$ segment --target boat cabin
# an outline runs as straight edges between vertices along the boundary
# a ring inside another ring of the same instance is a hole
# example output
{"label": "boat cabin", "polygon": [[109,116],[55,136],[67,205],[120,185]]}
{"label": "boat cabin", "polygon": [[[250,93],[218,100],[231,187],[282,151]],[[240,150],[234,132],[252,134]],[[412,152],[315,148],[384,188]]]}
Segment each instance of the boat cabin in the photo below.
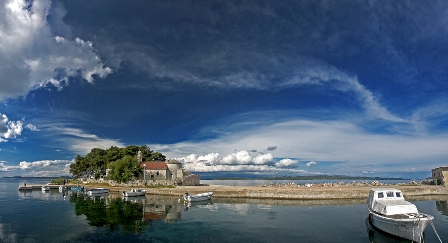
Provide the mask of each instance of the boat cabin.
{"label": "boat cabin", "polygon": [[405,200],[401,191],[397,189],[393,188],[372,188],[369,194],[368,202],[369,210],[384,215],[395,215],[400,214],[419,213],[415,205]]}

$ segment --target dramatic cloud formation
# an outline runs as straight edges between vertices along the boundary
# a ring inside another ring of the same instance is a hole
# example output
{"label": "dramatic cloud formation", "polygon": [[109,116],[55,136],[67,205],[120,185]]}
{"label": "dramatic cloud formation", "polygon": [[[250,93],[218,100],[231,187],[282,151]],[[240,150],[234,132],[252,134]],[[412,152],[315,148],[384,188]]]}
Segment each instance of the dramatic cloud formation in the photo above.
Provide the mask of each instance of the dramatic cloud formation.
{"label": "dramatic cloud formation", "polygon": [[447,1],[435,0],[430,3],[403,1],[376,2],[356,1],[331,2],[325,1],[180,1],[50,1],[6,0],[0,4],[0,157],[4,164],[19,165],[21,161],[52,161],[74,158],[77,154],[84,155],[93,148],[144,144],[170,158],[180,158],[189,170],[198,172],[265,173],[289,174],[306,173],[365,174],[384,175],[402,173],[428,177],[432,168],[445,165],[448,154],[448,121],[447,70],[448,54]]}
{"label": "dramatic cloud formation", "polygon": [[70,78],[79,76],[92,83],[95,76],[104,77],[111,73],[111,69],[104,66],[99,57],[95,52],[91,43],[78,38],[74,40],[68,40],[63,37],[54,35],[47,20],[52,3],[48,0],[36,1],[10,0],[0,3],[0,48],[2,55],[0,55],[0,72],[3,76],[0,80],[0,100],[26,95],[31,90],[50,84],[60,88],[68,84]]}
{"label": "dramatic cloud formation", "polygon": [[192,154],[185,157],[177,158],[176,159],[183,162],[186,168],[194,172],[206,172],[229,171],[259,171],[266,172],[270,170],[279,170],[273,166],[272,166],[274,159],[272,154],[268,153],[260,153],[254,157],[248,152],[250,151],[242,150],[237,152],[229,154],[223,157],[219,157],[219,153],[211,153],[203,156],[199,156],[195,154]]}

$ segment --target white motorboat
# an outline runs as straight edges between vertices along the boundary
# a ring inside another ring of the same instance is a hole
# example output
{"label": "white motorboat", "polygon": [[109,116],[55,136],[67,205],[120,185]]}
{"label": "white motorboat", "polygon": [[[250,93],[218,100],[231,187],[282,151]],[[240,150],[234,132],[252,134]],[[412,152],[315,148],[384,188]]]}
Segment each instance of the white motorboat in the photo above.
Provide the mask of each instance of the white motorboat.
{"label": "white motorboat", "polygon": [[45,192],[50,191],[50,187],[46,186],[42,186],[41,188],[43,192],[44,191]]}
{"label": "white motorboat", "polygon": [[369,214],[369,222],[378,229],[393,235],[416,242],[421,242],[423,239],[423,233],[426,227],[434,218],[433,216],[421,213],[420,213],[415,205],[405,200],[401,191],[393,188],[374,188],[370,191],[367,203]]}
{"label": "white motorboat", "polygon": [[132,197],[141,196],[145,196],[147,191],[145,190],[132,188],[130,191],[123,191],[122,193],[124,197]]}
{"label": "white motorboat", "polygon": [[206,192],[204,193],[193,195],[190,196],[188,193],[185,193],[181,199],[182,201],[187,203],[192,202],[196,202],[201,201],[210,200],[213,194],[213,192]]}
{"label": "white motorboat", "polygon": [[96,196],[96,195],[100,196],[101,195],[108,194],[109,190],[108,188],[93,188],[86,191],[87,195],[92,196]]}

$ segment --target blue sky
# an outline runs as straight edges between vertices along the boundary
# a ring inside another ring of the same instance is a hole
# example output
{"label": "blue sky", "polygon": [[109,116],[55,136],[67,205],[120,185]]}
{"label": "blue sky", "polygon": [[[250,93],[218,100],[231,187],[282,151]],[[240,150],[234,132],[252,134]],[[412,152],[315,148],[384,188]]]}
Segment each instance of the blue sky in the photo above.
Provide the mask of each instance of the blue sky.
{"label": "blue sky", "polygon": [[76,154],[85,155],[93,148],[147,144],[151,149],[183,162],[186,168],[192,172],[240,175],[290,175],[333,174],[422,178],[429,176],[432,168],[448,164],[448,1],[390,1],[105,1],[15,1],[2,1],[0,11],[0,176],[24,175],[33,176],[65,175]]}

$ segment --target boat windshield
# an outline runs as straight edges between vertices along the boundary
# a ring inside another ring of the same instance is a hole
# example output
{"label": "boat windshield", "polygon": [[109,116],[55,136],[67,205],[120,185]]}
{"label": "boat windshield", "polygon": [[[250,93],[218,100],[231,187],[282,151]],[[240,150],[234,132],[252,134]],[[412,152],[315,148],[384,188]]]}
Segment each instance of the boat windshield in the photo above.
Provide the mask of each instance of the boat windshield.
{"label": "boat windshield", "polygon": [[399,191],[388,191],[386,192],[379,192],[378,191],[377,196],[380,200],[380,198],[402,198],[402,193]]}

